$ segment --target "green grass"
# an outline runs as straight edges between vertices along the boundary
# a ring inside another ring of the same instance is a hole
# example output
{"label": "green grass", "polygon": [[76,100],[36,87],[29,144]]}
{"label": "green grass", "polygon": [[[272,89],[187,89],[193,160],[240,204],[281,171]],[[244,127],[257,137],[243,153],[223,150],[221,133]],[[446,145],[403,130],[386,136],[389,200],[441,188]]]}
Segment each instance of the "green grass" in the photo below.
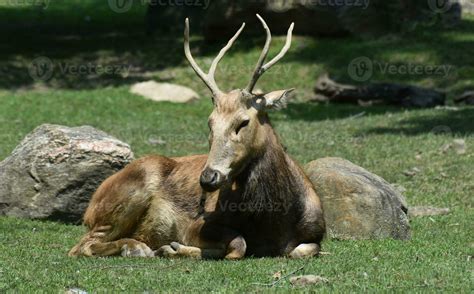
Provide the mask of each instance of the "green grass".
{"label": "green grass", "polygon": [[[405,188],[408,205],[430,205],[451,208],[451,215],[411,219],[412,237],[410,241],[324,241],[323,250],[331,254],[305,261],[280,258],[250,259],[235,262],[182,260],[109,258],[101,259],[67,258],[66,254],[84,231],[83,227],[0,217],[0,292],[60,292],[70,288],[78,288],[93,292],[113,291],[140,292],[269,291],[268,287],[254,284],[271,282],[273,273],[280,271],[285,275],[303,267],[297,274],[316,274],[329,278],[329,283],[309,288],[326,292],[472,292],[474,288],[472,257],[474,249],[473,179],[474,155],[474,108],[414,110],[389,107],[365,107],[316,104],[308,102],[315,79],[324,71],[328,71],[339,80],[351,82],[346,67],[353,58],[362,56],[393,63],[447,64],[456,67],[456,75],[450,77],[375,74],[372,80],[403,82],[445,89],[450,99],[467,87],[473,87],[474,67],[474,19],[468,18],[456,29],[440,31],[427,29],[388,39],[361,40],[356,38],[324,39],[296,38],[293,48],[283,62],[263,77],[259,87],[268,90],[290,87],[297,87],[297,100],[284,111],[272,114],[273,123],[289,151],[301,164],[326,156],[343,157]],[[19,37],[0,45],[0,159],[6,158],[24,136],[41,123],[53,123],[71,126],[92,125],[130,143],[137,157],[151,153],[176,156],[207,152],[207,117],[211,110],[206,89],[185,64],[182,54],[181,36],[146,37],[134,29],[126,35],[83,34],[78,38],[63,38],[59,35],[30,33],[19,28],[8,33]],[[126,78],[111,76],[87,77],[56,73],[52,80],[37,84],[28,75],[27,66],[32,59],[41,55],[51,57],[55,62],[113,64],[135,64],[137,75]],[[147,71],[156,79],[166,79],[195,88],[205,99],[186,105],[150,102],[128,93],[128,85]],[[244,86],[259,54],[263,39],[246,40],[243,34],[242,41],[224,58],[217,79],[224,88]],[[72,28],[85,12],[76,8],[70,18],[62,16],[63,6],[58,4],[44,13]],[[197,37],[191,46],[199,49],[197,61],[207,65],[221,45],[206,45]],[[439,148],[457,138],[465,139],[468,153],[459,156],[452,150],[441,154]],[[0,14],[21,21],[28,17],[27,10],[8,8],[0,9]],[[114,17],[100,6],[106,24],[120,26],[124,16]],[[125,24],[137,23],[142,13],[139,6]],[[273,287],[280,290],[295,290],[286,279]],[[403,171],[417,166],[422,171],[413,177],[405,177]],[[167,144],[157,146],[149,144],[149,138],[162,138]],[[276,38],[272,54],[283,44],[283,38]]]}

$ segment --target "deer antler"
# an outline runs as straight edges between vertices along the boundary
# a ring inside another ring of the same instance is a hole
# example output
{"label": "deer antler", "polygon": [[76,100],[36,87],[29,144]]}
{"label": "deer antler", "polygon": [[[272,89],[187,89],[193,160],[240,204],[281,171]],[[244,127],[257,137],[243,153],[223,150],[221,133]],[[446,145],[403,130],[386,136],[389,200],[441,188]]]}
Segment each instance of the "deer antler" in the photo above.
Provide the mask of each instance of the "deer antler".
{"label": "deer antler", "polygon": [[294,23],[291,24],[288,30],[287,35],[286,42],[280,53],[267,63],[263,64],[268,53],[271,41],[271,33],[266,23],[260,15],[256,14],[257,18],[259,19],[263,26],[266,32],[267,36],[265,44],[261,54],[259,58],[255,69],[252,77],[249,83],[246,88],[246,91],[250,93],[252,92],[258,80],[263,73],[269,69],[282,58],[283,58],[289,49],[291,45],[292,36],[292,32],[294,27]]}
{"label": "deer antler", "polygon": [[217,66],[219,62],[228,50],[230,49],[234,42],[238,37],[245,26],[245,23],[243,23],[239,30],[236,33],[228,42],[226,46],[222,48],[217,56],[213,61],[210,68],[208,74],[204,73],[200,67],[197,64],[192,56],[190,49],[189,38],[189,20],[187,17],[185,21],[184,42],[184,47],[185,55],[191,66],[196,73],[202,80],[212,92],[214,98],[217,99],[223,93],[218,87],[214,77]]}

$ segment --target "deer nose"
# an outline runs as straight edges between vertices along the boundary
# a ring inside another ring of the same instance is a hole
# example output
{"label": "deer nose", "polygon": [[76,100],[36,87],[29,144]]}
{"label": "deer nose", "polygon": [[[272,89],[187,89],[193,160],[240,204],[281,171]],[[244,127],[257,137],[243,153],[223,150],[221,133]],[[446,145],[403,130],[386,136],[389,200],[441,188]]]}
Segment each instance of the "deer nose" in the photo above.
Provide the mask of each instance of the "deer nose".
{"label": "deer nose", "polygon": [[201,186],[205,191],[212,192],[218,189],[222,179],[222,174],[218,171],[213,169],[207,168],[201,173],[200,180],[200,184]]}

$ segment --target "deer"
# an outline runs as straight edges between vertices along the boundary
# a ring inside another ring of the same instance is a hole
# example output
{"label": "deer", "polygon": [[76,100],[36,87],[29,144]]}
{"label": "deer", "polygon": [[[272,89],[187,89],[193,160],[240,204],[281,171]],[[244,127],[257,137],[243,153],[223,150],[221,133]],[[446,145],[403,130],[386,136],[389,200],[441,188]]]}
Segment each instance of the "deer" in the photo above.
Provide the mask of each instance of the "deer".
{"label": "deer", "polygon": [[272,59],[265,64],[271,41],[271,32],[265,21],[257,14],[258,18],[266,32],[266,41],[251,78],[245,88],[224,92],[220,90],[215,80],[215,72],[218,64],[245,27],[245,22],[213,60],[207,74],[198,65],[191,54],[189,36],[189,19],[185,19],[184,42],[185,55],[193,70],[209,89],[212,95],[213,110],[209,117],[209,154],[169,158],[158,155],[147,156],[136,160],[105,180],[94,193],[83,218],[87,231],[80,241],[69,251],[69,256],[99,256],[150,257],[157,256],[166,258],[185,257],[203,259],[207,258],[236,260],[249,256],[285,256],[291,258],[318,256],[325,231],[322,205],[311,182],[302,169],[286,152],[270,122],[268,112],[283,108],[292,89],[274,91],[267,93],[254,93],[255,86],[260,77],[283,57],[290,48],[294,23],[290,24],[283,49]]}

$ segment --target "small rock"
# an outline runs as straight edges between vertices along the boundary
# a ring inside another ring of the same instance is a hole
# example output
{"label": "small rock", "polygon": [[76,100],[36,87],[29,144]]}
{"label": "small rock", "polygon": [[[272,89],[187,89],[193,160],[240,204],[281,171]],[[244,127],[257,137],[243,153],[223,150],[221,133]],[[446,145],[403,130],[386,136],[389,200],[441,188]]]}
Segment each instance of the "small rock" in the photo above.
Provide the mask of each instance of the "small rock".
{"label": "small rock", "polygon": [[453,147],[455,151],[458,155],[461,155],[466,153],[466,145],[465,140],[461,139],[457,139],[453,140]]}
{"label": "small rock", "polygon": [[405,176],[409,177],[413,177],[417,174],[413,171],[411,170],[404,170],[403,173]]}
{"label": "small rock", "polygon": [[418,169],[420,168],[414,167],[413,168],[403,171],[403,173],[405,176],[412,177],[419,173],[422,170]]}
{"label": "small rock", "polygon": [[441,215],[445,215],[450,213],[450,209],[448,208],[440,208],[428,206],[415,206],[409,208],[408,213],[409,217],[421,217],[428,216]]}
{"label": "small rock", "polygon": [[273,279],[277,280],[281,279],[282,275],[282,272],[280,271],[275,272],[272,276],[273,278]]}
{"label": "small rock", "polygon": [[447,153],[447,152],[452,146],[452,144],[448,143],[446,144],[444,144],[440,149],[440,153],[444,153],[443,154]]}
{"label": "small rock", "polygon": [[178,103],[184,103],[199,99],[199,95],[194,91],[187,87],[179,85],[167,83],[160,83],[153,81],[143,82],[137,83],[131,86],[130,92],[144,97],[151,100],[156,101],[166,101]]}
{"label": "small rock", "polygon": [[84,290],[76,288],[72,288],[67,290],[66,289],[65,294],[88,294],[88,292]]}
{"label": "small rock", "polygon": [[462,155],[466,153],[466,144],[464,139],[455,139],[450,143],[444,144],[440,149],[440,153],[446,154],[450,149],[453,149],[458,155]]}
{"label": "small rock", "polygon": [[166,140],[165,142],[161,137],[157,138],[149,138],[148,140],[148,144],[153,145],[164,145],[166,144]]}
{"label": "small rock", "polygon": [[300,286],[315,285],[313,284],[328,283],[328,279],[320,276],[314,275],[301,275],[303,276],[299,276],[291,277],[289,281],[292,285],[302,287]]}

